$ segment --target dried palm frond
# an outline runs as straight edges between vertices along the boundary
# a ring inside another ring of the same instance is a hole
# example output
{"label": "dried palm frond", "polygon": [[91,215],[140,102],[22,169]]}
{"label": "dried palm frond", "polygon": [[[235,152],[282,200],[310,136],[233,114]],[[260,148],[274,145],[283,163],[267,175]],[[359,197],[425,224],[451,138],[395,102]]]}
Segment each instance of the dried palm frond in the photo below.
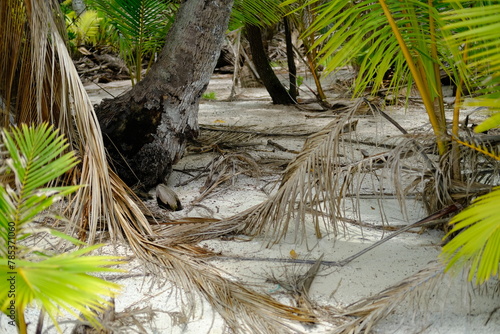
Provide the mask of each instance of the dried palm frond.
{"label": "dried palm frond", "polygon": [[[245,146],[259,145],[261,143],[257,141],[253,142],[251,141],[258,138],[267,137],[298,137],[307,136],[313,134],[309,131],[305,131],[302,129],[294,129],[293,126],[288,125],[285,130],[283,127],[276,127],[264,130],[253,130],[246,126],[226,126],[200,125],[200,134],[199,136],[188,149],[194,151],[205,151],[209,148],[217,147],[222,148],[237,148]],[[194,145],[198,146],[200,148],[196,148]]]}
{"label": "dried palm frond", "polygon": [[0,2],[0,52],[5,56],[0,59],[0,126],[7,126],[11,124],[48,122],[55,125],[65,135],[82,162],[60,181],[72,184],[85,184],[72,199],[68,206],[67,213],[79,226],[72,226],[76,230],[83,231],[80,237],[91,243],[100,237],[97,233],[100,224],[107,224],[107,229],[112,240],[126,240],[136,255],[156,276],[171,279],[192,296],[202,296],[208,300],[235,332],[246,332],[240,328],[249,328],[256,333],[272,333],[289,331],[285,320],[313,321],[312,316],[307,312],[275,302],[269,297],[254,292],[238,284],[223,278],[218,271],[197,258],[196,247],[183,246],[173,242],[165,245],[173,239],[162,240],[162,236],[155,233],[143,213],[146,209],[130,190],[108,166],[99,125],[90,102],[67,51],[62,35],[56,28],[63,25],[56,19],[60,14],[57,1],[7,0]]}
{"label": "dried palm frond", "polygon": [[[329,177],[338,166],[334,166],[334,158],[338,155],[342,155],[339,151],[339,142],[347,122],[348,128],[353,124],[349,122],[350,115],[346,114],[329,124],[321,131],[307,138],[301,153],[290,163],[283,175],[281,185],[276,194],[272,195],[267,201],[249,211],[242,213],[242,219],[246,224],[244,231],[252,235],[266,231],[274,241],[281,239],[287,231],[289,222],[293,219],[297,222],[303,222],[308,208],[317,206],[319,211],[327,214],[339,211],[339,203],[332,195],[332,190],[343,188],[337,184],[331,184],[336,181]],[[314,224],[317,237],[321,236],[318,219]],[[296,209],[298,215],[293,217]]]}
{"label": "dried palm frond", "polygon": [[487,193],[492,189],[492,185],[497,185],[499,182],[497,176],[500,172],[500,166],[498,163],[498,154],[499,146],[498,137],[494,134],[490,135],[478,134],[473,133],[470,129],[464,128],[459,132],[460,138],[451,138],[464,146],[459,146],[460,166],[461,174],[459,178],[452,178],[452,173],[449,169],[453,164],[447,162],[453,158],[453,154],[446,154],[442,156],[440,164],[441,168],[436,170],[431,174],[425,175],[428,180],[423,193],[424,202],[429,213],[430,212],[450,203],[457,202],[465,207],[477,196]]}
{"label": "dried palm frond", "polygon": [[241,284],[222,277],[219,271],[201,259],[193,256],[193,250],[189,245],[161,246],[159,242],[152,242],[132,231],[127,231],[126,237],[134,243],[141,243],[133,246],[134,249],[141,248],[142,250],[138,255],[143,258],[145,265],[155,273],[160,267],[164,272],[164,276],[171,280],[185,292],[187,300],[192,309],[185,310],[190,318],[195,311],[193,302],[201,294],[222,317],[230,329],[236,333],[292,333],[296,332],[291,328],[291,321],[297,321],[312,323],[316,321],[315,317],[307,310],[285,305],[276,301],[269,296],[252,291]]}
{"label": "dried palm frond", "polygon": [[349,306],[347,311],[342,315],[356,317],[354,320],[335,329],[332,333],[339,334],[348,334],[369,333],[373,327],[379,321],[385,318],[394,311],[396,307],[406,300],[411,300],[414,306],[424,307],[428,304],[431,297],[435,292],[439,283],[443,281],[444,271],[444,265],[437,261],[430,264],[429,266],[399,283],[369,298],[357,302]]}
{"label": "dried palm frond", "polygon": [[229,180],[234,180],[235,177],[241,174],[245,174],[254,177],[260,177],[260,172],[259,167],[256,161],[249,154],[239,153],[231,153],[227,154],[221,155],[213,159],[209,167],[209,173],[205,182],[201,189],[201,195],[194,200],[193,199],[193,204],[198,203],[211,193],[215,188]]}
{"label": "dried palm frond", "polygon": [[304,274],[292,273],[288,274],[285,270],[285,279],[279,279],[273,276],[273,277],[266,280],[277,284],[291,294],[295,302],[299,307],[303,307],[307,309],[313,309],[313,304],[309,298],[309,294],[310,288],[319,271],[322,261],[324,254],[322,254],[309,268]]}
{"label": "dried palm frond", "polygon": [[[239,226],[239,230],[252,235],[264,233],[273,242],[277,242],[287,233],[290,224],[295,223],[295,234],[303,237],[306,233],[306,220],[312,216],[312,225],[317,238],[322,236],[322,226],[335,234],[341,230],[342,221],[337,218],[345,209],[344,199],[349,196],[358,197],[364,187],[371,184],[375,193],[381,193],[384,186],[384,178],[381,170],[389,171],[394,182],[393,186],[404,210],[405,185],[400,181],[409,174],[423,174],[423,167],[415,170],[418,165],[413,162],[411,167],[401,161],[413,156],[418,157],[419,149],[416,145],[413,136],[403,137],[392,149],[386,150],[377,149],[371,154],[361,154],[354,146],[357,142],[349,137],[357,124],[352,115],[360,108],[355,104],[349,111],[339,116],[319,132],[308,137],[302,150],[288,166],[283,175],[280,187],[267,201],[227,220]],[[365,102],[358,100],[358,105]]]}
{"label": "dried palm frond", "polygon": [[200,125],[200,134],[187,148],[188,151],[206,151],[210,148],[216,147],[223,148],[229,148],[254,145],[257,143],[252,143],[251,141],[259,137],[259,134],[248,130],[248,127],[228,126],[214,126]]}
{"label": "dried palm frond", "polygon": [[[363,149],[356,150],[354,145],[363,143],[348,137],[356,123],[352,117],[360,107],[356,104],[347,112],[339,116],[319,132],[308,137],[302,150],[288,166],[283,175],[280,187],[268,200],[246,211],[229,218],[226,222],[236,224],[232,231],[238,231],[252,235],[265,234],[271,243],[279,241],[294,223],[296,236],[305,237],[308,224],[312,225],[315,235],[321,237],[322,227],[336,235],[344,226],[339,216],[345,215],[347,197],[353,198],[351,213],[360,217],[359,202],[360,194],[371,186],[373,193],[381,195],[378,203],[381,210],[381,221],[385,220],[382,201],[384,188],[392,188],[404,217],[406,216],[406,194],[414,189],[423,190],[423,199],[430,213],[435,212],[454,203],[461,198],[460,204],[464,204],[472,198],[490,189],[485,180],[481,169],[498,170],[498,164],[479,156],[474,159],[463,159],[463,169],[468,176],[462,181],[452,180],[450,166],[443,160],[450,159],[449,155],[442,156],[440,162],[436,161],[434,137],[428,134],[410,134],[388,116],[371,103],[363,99],[357,103],[367,103],[369,107],[380,113],[402,132],[404,136],[394,137],[394,144],[370,148],[372,152],[368,152]],[[220,223],[221,230],[228,228]],[[211,231],[216,235],[219,231],[216,229]],[[490,177],[496,173],[485,173]]]}

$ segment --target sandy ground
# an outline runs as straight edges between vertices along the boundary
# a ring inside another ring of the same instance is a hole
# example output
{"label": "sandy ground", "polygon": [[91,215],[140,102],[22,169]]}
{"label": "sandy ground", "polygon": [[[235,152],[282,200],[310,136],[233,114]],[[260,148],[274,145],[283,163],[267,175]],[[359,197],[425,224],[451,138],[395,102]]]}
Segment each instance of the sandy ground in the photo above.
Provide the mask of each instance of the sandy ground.
{"label": "sandy ground", "polygon": [[[206,247],[221,253],[222,259],[211,260],[212,264],[223,271],[228,278],[243,282],[259,291],[267,292],[282,302],[292,302],[282,282],[286,282],[307,271],[311,264],[277,262],[269,259],[317,259],[323,254],[323,260],[334,261],[343,259],[379,240],[384,233],[375,229],[351,227],[346,235],[335,237],[328,233],[320,240],[316,239],[311,231],[303,243],[295,242],[293,233],[274,247],[266,247],[267,243],[259,238],[249,241],[213,240],[202,242]],[[341,308],[361,299],[370,297],[424,268],[439,255],[442,235],[440,231],[426,230],[403,234],[384,244],[343,267],[322,266],[313,282],[309,295],[318,308],[329,306]],[[478,293],[471,293],[472,289],[459,276],[443,279],[431,293],[421,293],[416,298],[398,306],[391,315],[375,327],[374,333],[499,333],[500,329],[499,299]],[[134,277],[115,280],[124,286],[123,293],[116,297],[116,312],[131,311],[144,327],[138,332],[159,333],[215,334],[226,332],[221,318],[205,303],[194,319],[186,319],[180,303],[181,297],[168,281],[162,286],[152,284],[137,261],[132,261],[127,266]],[[204,100],[200,105],[199,123],[203,125],[219,125],[244,126],[256,131],[263,131],[272,127],[292,128],[298,132],[318,131],[328,122],[329,118],[313,118],[319,114],[290,107],[272,105],[265,91],[259,88],[240,90],[237,102],[220,101],[229,95],[231,81],[229,76],[214,76],[206,92],[215,92],[217,101]],[[194,180],[184,185],[178,186],[193,177],[184,172],[204,166],[215,156],[208,154],[189,154],[175,166],[175,171],[167,182],[178,194],[185,209],[171,215],[175,217],[212,215],[218,218],[231,216],[266,199],[272,182],[279,180],[279,175],[264,175],[258,178],[241,175],[216,189],[195,206],[190,205],[200,194],[205,178]],[[384,211],[389,224],[398,225],[414,222],[424,217],[425,213],[420,202],[408,199],[408,217],[404,218],[397,201],[391,198],[384,200]],[[424,112],[419,107],[405,112],[402,107],[390,110],[391,116],[408,129],[420,129],[428,126]],[[360,117],[361,136],[388,135],[394,132],[380,117]],[[366,198],[362,200],[362,222],[380,224],[380,213],[375,199]],[[293,158],[293,153],[280,152],[267,144],[266,139],[260,139],[259,150],[251,151],[255,155],[278,155],[284,160]],[[297,326],[297,333],[327,333],[334,327],[326,322],[313,327]],[[276,138],[275,141],[291,150],[300,150],[304,138]],[[89,84],[87,89],[95,103],[108,94],[101,89]],[[128,82],[106,85],[106,90],[113,94],[128,86]],[[9,333],[3,316],[0,328],[0,332]],[[120,247],[121,254],[131,254],[125,247]],[[122,328],[119,332],[135,332]],[[31,314],[34,322],[37,314]],[[64,332],[69,332],[70,323]]]}

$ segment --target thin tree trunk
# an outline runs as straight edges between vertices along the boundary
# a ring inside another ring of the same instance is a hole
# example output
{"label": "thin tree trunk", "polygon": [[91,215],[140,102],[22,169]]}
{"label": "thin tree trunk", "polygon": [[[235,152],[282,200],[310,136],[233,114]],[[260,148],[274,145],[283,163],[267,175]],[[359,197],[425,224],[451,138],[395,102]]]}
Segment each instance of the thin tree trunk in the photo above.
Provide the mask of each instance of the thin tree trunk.
{"label": "thin tree trunk", "polygon": [[291,98],[295,101],[297,100],[298,91],[297,82],[297,72],[294,59],[294,51],[292,41],[291,31],[291,27],[289,18],[285,16],[284,19],[285,32],[286,48],[287,60],[289,72],[289,93]]}
{"label": "thin tree trunk", "polygon": [[198,110],[199,100],[206,88],[219,56],[231,11],[233,0],[188,0],[181,5],[175,21],[167,36],[166,44],[158,59],[144,79],[136,85],[127,93],[112,100],[106,100],[96,109],[111,162],[119,175],[128,185],[139,185],[145,188],[149,188],[161,182],[170,175],[172,165],[178,161],[183,153],[188,139],[195,137],[198,133]]}
{"label": "thin tree trunk", "polygon": [[230,95],[228,99],[231,101],[233,101],[235,97],[236,93],[236,88],[238,84],[239,80],[241,64],[240,60],[241,56],[240,52],[242,48],[241,43],[241,29],[237,32],[236,39],[234,47],[231,42],[230,44],[235,58],[234,64],[233,79]]}
{"label": "thin tree trunk", "polygon": [[262,38],[261,29],[255,25],[247,24],[245,26],[247,39],[249,42],[251,52],[253,60],[260,78],[264,84],[273,101],[274,104],[294,104],[295,102],[290,96],[288,92],[276,76],[271,66],[263,45]]}

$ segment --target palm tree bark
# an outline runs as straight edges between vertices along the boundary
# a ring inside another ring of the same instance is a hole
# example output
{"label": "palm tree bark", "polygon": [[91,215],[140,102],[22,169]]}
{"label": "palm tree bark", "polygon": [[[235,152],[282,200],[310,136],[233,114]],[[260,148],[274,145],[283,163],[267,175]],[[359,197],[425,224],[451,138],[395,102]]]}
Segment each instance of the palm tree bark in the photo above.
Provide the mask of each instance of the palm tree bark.
{"label": "palm tree bark", "polygon": [[166,44],[158,59],[144,79],[125,94],[112,100],[105,100],[96,109],[105,139],[105,144],[114,167],[121,178],[128,184],[149,188],[164,181],[170,174],[172,165],[178,161],[183,153],[188,139],[195,137],[199,131],[197,119],[199,100],[206,88],[219,56],[225,31],[228,25],[233,0],[187,0],[179,9],[174,23],[167,36]]}
{"label": "palm tree bark", "polygon": [[290,96],[288,92],[276,76],[271,66],[263,45],[262,38],[261,29],[257,26],[250,24],[245,25],[247,39],[249,43],[253,61],[256,67],[259,76],[271,97],[274,104],[294,104],[295,102]]}

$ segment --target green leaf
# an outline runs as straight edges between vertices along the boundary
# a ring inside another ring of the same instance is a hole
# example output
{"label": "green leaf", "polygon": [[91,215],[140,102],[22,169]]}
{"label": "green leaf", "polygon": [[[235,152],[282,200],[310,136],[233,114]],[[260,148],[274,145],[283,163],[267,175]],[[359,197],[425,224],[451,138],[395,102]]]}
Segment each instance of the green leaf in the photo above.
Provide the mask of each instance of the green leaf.
{"label": "green leaf", "polygon": [[7,256],[7,244],[9,239],[19,240],[28,236],[23,230],[23,225],[29,222],[35,217],[48,208],[56,201],[77,190],[80,186],[40,188],[61,175],[77,164],[77,160],[73,152],[63,153],[67,148],[66,140],[54,128],[44,124],[37,126],[29,126],[23,123],[19,128],[15,127],[2,131],[1,138],[6,151],[6,163],[7,171],[13,172],[15,188],[8,185],[0,184],[0,236],[3,241],[0,250],[0,256]]}
{"label": "green leaf", "polygon": [[141,80],[141,70],[144,57],[146,54],[153,55],[163,46],[167,32],[171,25],[178,6],[173,1],[151,0],[90,0],[89,4],[95,7],[118,32],[118,44],[120,51],[120,55],[127,65],[130,71],[135,73],[131,78],[133,84]]}
{"label": "green leaf", "polygon": [[[318,0],[306,1],[305,6],[312,6],[316,4],[316,10],[317,16],[305,34],[309,36],[317,32],[324,32],[316,41],[312,47],[320,47],[320,62],[324,63],[327,72],[331,72],[350,64],[354,64],[359,68],[359,73],[354,84],[354,91],[356,95],[364,93],[368,89],[377,92],[382,85],[397,90],[408,85],[412,80],[407,62],[379,3],[370,1],[348,2],[337,0],[327,2],[317,6]],[[414,59],[425,75],[425,81],[429,87],[428,91],[432,99],[439,94],[436,83],[441,78],[434,78],[433,64],[438,63],[440,67],[446,69],[455,62],[451,60],[447,47],[439,35],[436,42],[441,58],[437,59],[431,55],[432,36],[429,23],[430,17],[437,26],[437,32],[443,23],[437,8],[428,6],[426,2],[416,1],[386,1],[399,30]],[[384,74],[389,72],[395,73],[388,81]],[[450,68],[449,73],[456,75]],[[440,32],[445,35],[449,33]]]}
{"label": "green leaf", "polygon": [[[16,315],[22,315],[28,305],[35,303],[46,311],[60,331],[56,318],[60,307],[76,317],[82,314],[94,326],[99,327],[95,312],[102,311],[108,303],[106,297],[112,296],[119,288],[117,284],[106,282],[87,273],[95,272],[122,271],[106,267],[122,263],[121,258],[114,256],[87,256],[91,252],[103,245],[95,245],[68,253],[51,256],[49,252],[42,249],[32,248],[18,243],[32,234],[46,232],[79,245],[84,244],[72,237],[55,230],[45,228],[35,229],[27,229],[28,224],[37,216],[50,216],[57,219],[57,215],[44,212],[55,202],[76,191],[81,186],[41,187],[50,183],[77,164],[77,160],[72,152],[65,153],[68,146],[65,139],[54,128],[44,124],[37,126],[22,124],[19,128],[15,127],[2,131],[2,139],[7,155],[6,160],[7,168],[14,172],[15,186],[0,184],[0,236],[3,240],[0,244],[0,270],[8,276],[0,281],[0,309],[8,315],[8,306],[15,305]],[[25,330],[26,325],[22,316],[15,319],[21,331]]]}
{"label": "green leaf", "polygon": [[49,229],[49,233],[55,236],[65,240],[69,241],[75,245],[85,245],[85,243],[64,233],[61,232],[53,229]]}
{"label": "green leaf", "polygon": [[500,45],[500,24],[498,18],[500,15],[500,5],[498,2],[480,1],[472,2],[468,1],[450,1],[455,9],[441,13],[446,23],[442,30],[449,31],[449,36],[445,38],[452,50],[456,50],[462,55],[459,57],[467,59],[467,64],[468,72],[472,86],[479,93],[483,95],[481,98],[476,100],[475,105],[480,105],[493,108],[499,110],[498,96],[500,93],[499,85],[500,81],[500,55],[498,52]]}
{"label": "green leaf", "polygon": [[140,44],[154,36],[160,35],[165,36],[165,32],[162,25],[172,19],[171,15],[167,15],[169,12],[167,2],[156,0],[93,0],[89,3],[96,7],[99,11],[104,12],[106,16],[127,40],[131,41],[135,44]]}
{"label": "green leaf", "polygon": [[451,231],[445,237],[446,239],[459,232],[449,243],[444,246],[440,257],[446,262],[446,270],[455,269],[469,268],[469,280],[475,279],[476,284],[481,284],[493,277],[498,276],[498,272],[500,263],[500,205],[500,187],[496,187],[488,194],[479,197],[468,207],[454,217],[450,222],[453,227]]}
{"label": "green leaf", "polygon": [[58,136],[58,131],[46,124],[39,127],[37,132],[33,126],[32,128],[23,123],[20,128],[11,128],[10,132],[3,132],[2,137],[10,157],[7,162],[16,176],[16,183],[21,192],[28,193],[39,187],[60,176],[77,164],[77,160],[72,151],[63,155],[60,154],[68,148],[63,136]]}
{"label": "green leaf", "polygon": [[284,17],[285,13],[284,9],[280,5],[282,1],[280,0],[235,0],[232,10],[229,26],[231,31],[242,27],[246,23],[261,27],[268,27],[280,21]]}
{"label": "green leaf", "polygon": [[[498,112],[493,115],[478,125],[474,130],[477,133],[483,132],[494,128],[500,127],[500,112]],[[496,103],[500,103],[497,100]]]}
{"label": "green leaf", "polygon": [[37,303],[39,307],[45,309],[58,328],[55,317],[59,312],[59,306],[77,318],[81,312],[92,325],[97,327],[101,326],[96,318],[96,312],[102,312],[109,303],[105,298],[112,296],[119,291],[121,286],[87,274],[91,272],[101,272],[122,271],[105,267],[122,263],[119,257],[111,256],[82,256],[103,245],[96,245],[68,253],[57,255],[38,262],[33,262],[22,260],[15,260],[15,270],[6,259],[0,259],[0,270],[8,275],[8,279],[0,279],[0,306],[2,311],[7,314],[11,299],[15,298],[16,313],[23,312],[25,308],[33,302]]}

